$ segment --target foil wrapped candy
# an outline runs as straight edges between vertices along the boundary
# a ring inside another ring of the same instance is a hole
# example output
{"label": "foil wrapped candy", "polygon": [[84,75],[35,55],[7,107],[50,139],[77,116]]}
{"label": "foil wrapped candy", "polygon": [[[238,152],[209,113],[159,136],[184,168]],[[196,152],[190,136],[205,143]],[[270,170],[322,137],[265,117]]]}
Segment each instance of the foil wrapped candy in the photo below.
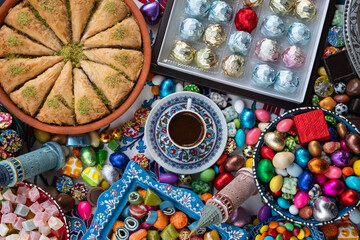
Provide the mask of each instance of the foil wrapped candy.
{"label": "foil wrapped candy", "polygon": [[180,38],[186,41],[194,41],[199,40],[202,36],[204,32],[204,28],[203,24],[196,19],[194,18],[187,18],[181,23],[180,30]]}
{"label": "foil wrapped candy", "polygon": [[274,40],[266,38],[264,38],[256,44],[255,50],[255,54],[260,60],[265,61],[272,62],[276,62],[278,59],[280,55],[280,49],[277,42]]}
{"label": "foil wrapped candy", "polygon": [[177,40],[174,44],[172,50],[170,54],[170,58],[179,63],[187,65],[191,63],[192,62],[194,58],[197,50],[187,43],[183,41]]}
{"label": "foil wrapped candy", "polygon": [[280,38],[284,35],[286,26],[281,18],[276,15],[268,15],[264,20],[261,27],[261,33],[270,38]]}
{"label": "foil wrapped candy", "polygon": [[200,68],[206,70],[217,67],[219,62],[218,63],[218,58],[216,54],[212,49],[208,48],[203,48],[196,53],[195,58],[195,62],[198,68]]}
{"label": "foil wrapped candy", "polygon": [[244,73],[245,69],[245,61],[244,57],[237,55],[230,55],[225,57],[222,63],[222,70],[224,74],[225,75],[231,77],[237,78],[241,77]]}
{"label": "foil wrapped candy", "polygon": [[216,47],[220,47],[226,40],[226,33],[223,27],[219,24],[210,24],[206,29],[203,36],[203,39],[206,44],[210,46]]}

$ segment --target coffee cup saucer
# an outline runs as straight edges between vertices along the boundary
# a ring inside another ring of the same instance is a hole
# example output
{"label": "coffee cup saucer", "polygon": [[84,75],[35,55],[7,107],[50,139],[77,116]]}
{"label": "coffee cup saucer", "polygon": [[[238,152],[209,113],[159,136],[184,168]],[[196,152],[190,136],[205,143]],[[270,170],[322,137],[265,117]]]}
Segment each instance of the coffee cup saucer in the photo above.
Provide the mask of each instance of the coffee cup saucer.
{"label": "coffee cup saucer", "polygon": [[[227,140],[227,123],[220,109],[212,100],[205,96],[194,92],[179,92],[170,95],[161,100],[154,106],[149,115],[145,127],[145,142],[151,155],[161,166],[170,171],[180,174],[192,174],[200,172],[212,166],[218,160],[226,146]],[[191,110],[199,114],[204,119],[206,126],[206,136],[200,145],[192,149],[180,149],[171,142],[167,133],[167,124],[172,115],[177,112],[186,109],[188,97],[192,99],[192,103]]]}

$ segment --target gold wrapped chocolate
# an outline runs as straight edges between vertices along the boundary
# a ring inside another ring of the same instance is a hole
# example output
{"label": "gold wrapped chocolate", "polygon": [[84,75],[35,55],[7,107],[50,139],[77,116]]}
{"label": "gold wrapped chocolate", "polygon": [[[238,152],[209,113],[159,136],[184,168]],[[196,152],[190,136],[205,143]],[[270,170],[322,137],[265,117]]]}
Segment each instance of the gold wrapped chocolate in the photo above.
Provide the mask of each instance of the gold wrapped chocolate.
{"label": "gold wrapped chocolate", "polygon": [[270,0],[269,5],[269,6],[274,13],[278,14],[285,15],[291,12],[294,6],[294,0]]}
{"label": "gold wrapped chocolate", "polygon": [[317,7],[315,3],[311,0],[297,0],[295,4],[294,13],[295,17],[301,20],[310,21],[314,19],[317,13]]}
{"label": "gold wrapped chocolate", "polygon": [[210,24],[206,29],[203,36],[203,39],[206,44],[210,46],[216,47],[220,47],[226,40],[226,33],[223,27],[219,24]]}
{"label": "gold wrapped chocolate", "polygon": [[222,63],[222,66],[223,74],[227,76],[237,78],[241,77],[244,73],[245,69],[245,58],[239,55],[230,55],[225,57]]}
{"label": "gold wrapped chocolate", "polygon": [[191,63],[192,62],[194,58],[197,50],[190,45],[185,42],[178,40],[174,43],[172,50],[170,54],[170,58],[179,63],[187,65]]}
{"label": "gold wrapped chocolate", "polygon": [[253,8],[260,6],[262,3],[263,5],[264,0],[243,0],[244,5],[248,7]]}
{"label": "gold wrapped chocolate", "polygon": [[205,69],[203,70],[208,70],[212,68],[214,68],[218,66],[218,58],[215,52],[212,50],[208,48],[203,48],[196,53],[195,58],[195,62],[198,68]]}

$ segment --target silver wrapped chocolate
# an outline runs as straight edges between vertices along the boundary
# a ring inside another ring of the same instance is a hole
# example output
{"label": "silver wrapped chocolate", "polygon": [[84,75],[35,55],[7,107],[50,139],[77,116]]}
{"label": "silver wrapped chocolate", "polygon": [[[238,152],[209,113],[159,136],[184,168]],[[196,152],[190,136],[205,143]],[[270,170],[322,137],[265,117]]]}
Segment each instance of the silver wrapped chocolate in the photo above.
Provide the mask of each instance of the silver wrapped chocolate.
{"label": "silver wrapped chocolate", "polygon": [[305,24],[297,22],[290,24],[287,34],[287,38],[290,44],[294,45],[298,45],[303,46],[307,45],[311,38],[311,30]]}
{"label": "silver wrapped chocolate", "polygon": [[231,77],[237,78],[241,77],[244,73],[245,69],[245,58],[239,55],[230,55],[225,57],[222,63],[222,70],[224,75]]}
{"label": "silver wrapped chocolate", "polygon": [[244,5],[247,7],[251,8],[255,8],[261,5],[262,3],[263,5],[264,0],[243,0]]}
{"label": "silver wrapped chocolate", "polygon": [[274,40],[266,38],[265,38],[260,41],[257,44],[255,48],[255,54],[260,60],[265,61],[272,62],[276,62],[278,59],[280,55],[280,49],[277,42]]}
{"label": "silver wrapped chocolate", "polygon": [[305,62],[306,58],[306,56],[304,52],[299,47],[295,46],[289,46],[284,52],[281,57],[283,62],[286,67],[296,69],[302,67]]}
{"label": "silver wrapped chocolate", "polygon": [[267,37],[272,38],[280,38],[284,35],[286,26],[281,18],[276,15],[268,15],[264,20],[261,27],[261,33]]}
{"label": "silver wrapped chocolate", "polygon": [[204,17],[209,13],[211,4],[209,0],[187,0],[185,11],[187,14],[193,17]]}
{"label": "silver wrapped chocolate", "polygon": [[297,89],[299,85],[299,79],[292,71],[286,70],[282,70],[278,72],[276,76],[275,81],[274,89],[279,92],[284,93],[294,93]]}
{"label": "silver wrapped chocolate", "polygon": [[268,88],[266,87],[270,87],[275,81],[275,78],[276,74],[275,70],[268,65],[266,64],[258,64],[254,69],[252,76],[252,83],[258,86]]}
{"label": "silver wrapped chocolate", "polygon": [[187,18],[181,23],[180,30],[180,36],[183,40],[188,41],[195,41],[199,40],[202,36],[204,32],[204,27],[202,23],[196,19],[194,18]]}
{"label": "silver wrapped chocolate", "polygon": [[205,69],[203,70],[208,70],[212,68],[214,68],[218,66],[218,58],[215,52],[212,50],[208,48],[203,48],[196,53],[195,58],[195,62],[198,68]]}
{"label": "silver wrapped chocolate", "polygon": [[172,50],[170,54],[170,58],[177,62],[181,63],[186,65],[191,63],[192,62],[194,58],[197,50],[190,45],[183,41],[177,40],[174,44]]}
{"label": "silver wrapped chocolate", "polygon": [[297,0],[295,4],[294,13],[295,17],[301,20],[310,21],[314,19],[317,13],[317,7],[315,3],[311,0]]}
{"label": "silver wrapped chocolate", "polygon": [[269,5],[270,9],[275,13],[278,14],[285,15],[291,12],[294,6],[294,0],[270,0]]}
{"label": "silver wrapped chocolate", "polygon": [[238,54],[245,55],[247,54],[249,50],[251,45],[252,37],[248,32],[242,31],[234,31],[231,35],[229,39],[228,45],[230,50],[234,53]]}
{"label": "silver wrapped chocolate", "polygon": [[219,24],[210,24],[206,29],[203,36],[203,39],[206,44],[210,46],[216,47],[220,47],[226,40],[226,33],[223,27]]}
{"label": "silver wrapped chocolate", "polygon": [[209,15],[208,19],[213,22],[222,24],[231,22],[233,15],[233,10],[231,6],[232,5],[230,5],[224,1],[214,1],[211,6]]}

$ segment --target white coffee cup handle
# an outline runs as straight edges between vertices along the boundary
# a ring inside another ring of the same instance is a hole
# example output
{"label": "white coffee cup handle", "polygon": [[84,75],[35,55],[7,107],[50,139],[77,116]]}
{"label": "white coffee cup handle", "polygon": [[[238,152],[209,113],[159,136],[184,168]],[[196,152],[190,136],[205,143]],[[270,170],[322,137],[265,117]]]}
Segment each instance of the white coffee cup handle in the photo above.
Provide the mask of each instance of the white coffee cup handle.
{"label": "white coffee cup handle", "polygon": [[189,110],[191,110],[192,103],[192,99],[190,98],[188,98],[187,101],[186,109]]}

